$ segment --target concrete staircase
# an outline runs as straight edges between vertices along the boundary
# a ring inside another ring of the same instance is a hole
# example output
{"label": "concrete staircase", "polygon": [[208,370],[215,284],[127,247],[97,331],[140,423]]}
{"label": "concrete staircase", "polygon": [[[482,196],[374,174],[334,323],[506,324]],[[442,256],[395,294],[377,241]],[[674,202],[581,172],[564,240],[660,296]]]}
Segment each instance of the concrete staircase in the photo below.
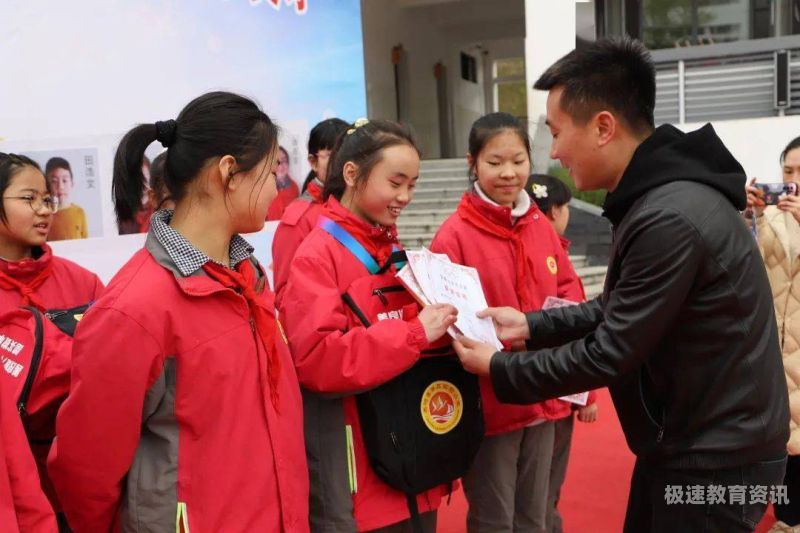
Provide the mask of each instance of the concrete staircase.
{"label": "concrete staircase", "polygon": [[585,256],[569,256],[572,262],[576,272],[583,282],[587,299],[591,299],[601,294],[602,292],[607,270],[607,266],[591,266],[587,264]]}
{"label": "concrete staircase", "polygon": [[413,249],[428,245],[443,221],[454,212],[462,195],[469,188],[468,169],[465,159],[451,159],[429,160],[422,162],[419,178],[413,200],[403,211],[397,223],[399,239],[406,248]]}
{"label": "concrete staircase", "polygon": [[[462,195],[469,188],[468,169],[465,158],[456,159],[427,160],[422,162],[419,179],[413,200],[403,212],[397,223],[399,239],[407,249],[416,249],[429,244],[442,222],[454,212]],[[578,255],[570,256],[577,273],[582,278],[588,299],[601,294],[606,272],[606,266],[590,266],[586,256]]]}

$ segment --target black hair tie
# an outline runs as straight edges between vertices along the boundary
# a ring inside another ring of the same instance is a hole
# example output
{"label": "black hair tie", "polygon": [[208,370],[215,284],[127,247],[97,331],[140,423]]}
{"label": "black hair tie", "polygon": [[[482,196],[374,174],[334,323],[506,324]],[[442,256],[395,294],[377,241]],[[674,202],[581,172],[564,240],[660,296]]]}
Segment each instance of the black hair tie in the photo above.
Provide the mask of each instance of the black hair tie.
{"label": "black hair tie", "polygon": [[167,148],[173,144],[175,140],[177,124],[175,120],[170,119],[166,121],[161,121],[155,122],[156,134],[156,140],[160,142],[164,148]]}

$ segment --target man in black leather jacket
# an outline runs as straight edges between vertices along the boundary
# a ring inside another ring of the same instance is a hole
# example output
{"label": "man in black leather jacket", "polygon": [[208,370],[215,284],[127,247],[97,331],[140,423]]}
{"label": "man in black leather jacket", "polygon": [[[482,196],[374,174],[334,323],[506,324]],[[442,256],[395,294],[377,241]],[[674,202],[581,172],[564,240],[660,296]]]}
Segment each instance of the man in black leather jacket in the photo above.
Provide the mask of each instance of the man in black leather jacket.
{"label": "man in black leather jacket", "polygon": [[[752,487],[765,487],[769,497],[779,497],[788,437],[788,401],[770,288],[757,245],[738,213],[745,208],[745,172],[709,125],[687,135],[667,124],[654,129],[655,71],[648,53],[637,41],[600,41],[574,51],[555,63],[536,83],[535,88],[548,91],[547,120],[554,138],[551,155],[569,169],[579,190],[607,189],[603,213],[614,225],[614,238],[603,296],[581,305],[526,314],[507,308],[486,310],[482,315],[492,317],[502,340],[527,339],[528,352],[506,353],[461,337],[455,346],[467,370],[490,376],[499,400],[510,403],[536,403],[553,397],[609,386],[628,444],[637,457],[631,485],[625,528],[626,533],[693,531],[752,532],[767,507]],[[738,494],[746,485],[743,504]]]}

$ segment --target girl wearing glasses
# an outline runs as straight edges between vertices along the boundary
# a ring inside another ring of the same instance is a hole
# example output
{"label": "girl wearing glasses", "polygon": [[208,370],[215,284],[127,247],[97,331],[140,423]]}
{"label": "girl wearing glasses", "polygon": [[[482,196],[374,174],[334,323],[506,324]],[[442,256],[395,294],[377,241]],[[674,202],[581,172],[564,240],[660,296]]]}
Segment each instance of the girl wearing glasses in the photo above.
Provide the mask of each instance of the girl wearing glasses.
{"label": "girl wearing glasses", "polygon": [[[58,204],[58,198],[52,195],[44,176],[36,162],[22,155],[0,153],[0,262],[0,316],[23,306],[32,306],[43,312],[56,309],[68,309],[89,303],[97,299],[105,287],[96,275],[72,262],[54,255],[46,242]],[[32,447],[44,490],[56,511],[61,510],[45,468],[49,445],[42,444]],[[38,391],[43,393],[45,389],[35,388],[29,402]]]}
{"label": "girl wearing glasses", "polygon": [[51,194],[46,180],[37,163],[25,156],[0,153],[0,244],[0,314],[23,305],[31,305],[42,310],[71,308],[96,300],[103,289],[103,285],[95,274],[63,258],[55,257],[46,242],[58,204],[58,199]]}

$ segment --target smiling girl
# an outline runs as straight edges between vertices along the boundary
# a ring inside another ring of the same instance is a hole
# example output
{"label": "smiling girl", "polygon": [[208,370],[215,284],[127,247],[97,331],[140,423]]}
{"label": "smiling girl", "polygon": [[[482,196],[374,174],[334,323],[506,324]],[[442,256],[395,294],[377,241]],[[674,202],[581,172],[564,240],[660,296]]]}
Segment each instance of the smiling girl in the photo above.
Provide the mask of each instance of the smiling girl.
{"label": "smiling girl", "polygon": [[[326,202],[320,216],[320,224],[306,237],[292,260],[289,278],[280,307],[304,396],[306,441],[311,479],[311,530],[316,531],[408,531],[410,514],[407,496],[383,482],[369,464],[355,395],[392,380],[415,365],[431,342],[438,340],[455,321],[455,309],[447,305],[430,305],[421,310],[401,287],[391,287],[392,292],[372,288],[370,283],[381,271],[392,277],[399,265],[392,259],[400,247],[395,233],[398,216],[412,200],[420,166],[419,152],[409,130],[395,122],[361,120],[349,128],[336,147],[324,191]],[[435,532],[436,510],[448,486],[436,486],[415,498],[425,533]],[[375,308],[385,311],[383,319],[373,316]],[[358,308],[353,301],[369,302],[369,307]]]}
{"label": "smiling girl", "polygon": [[[477,268],[489,307],[509,306],[526,311],[539,310],[549,295],[578,302],[583,300],[583,290],[557,235],[546,217],[530,199],[524,188],[530,172],[530,143],[525,126],[507,113],[493,113],[478,119],[470,130],[468,163],[474,182],[472,189],[463,196],[456,212],[445,221],[433,239],[431,251],[446,253],[453,262]],[[486,435],[473,465],[464,480],[465,493],[469,502],[467,531],[544,531],[547,512],[548,486],[554,439],[553,415],[569,408],[560,399],[524,406],[500,404],[488,379],[482,379],[481,385]]]}

